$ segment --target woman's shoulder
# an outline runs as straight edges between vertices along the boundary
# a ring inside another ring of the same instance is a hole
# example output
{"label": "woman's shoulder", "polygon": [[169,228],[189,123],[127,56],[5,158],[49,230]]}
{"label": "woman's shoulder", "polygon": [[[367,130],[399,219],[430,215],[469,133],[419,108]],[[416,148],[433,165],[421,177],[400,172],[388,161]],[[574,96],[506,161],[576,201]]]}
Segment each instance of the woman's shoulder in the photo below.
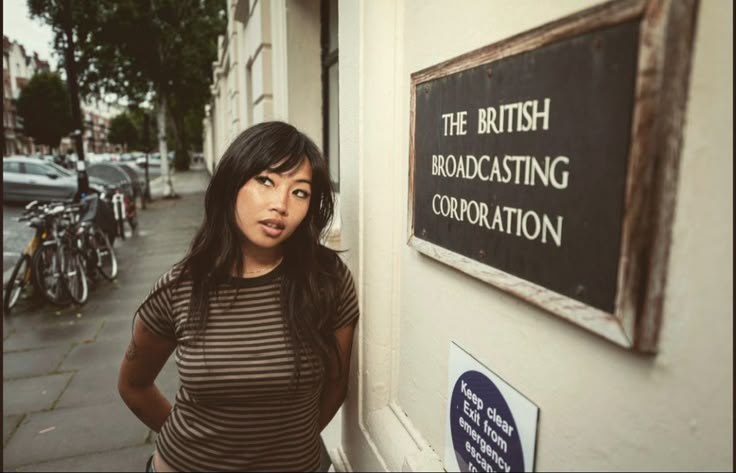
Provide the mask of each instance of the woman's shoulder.
{"label": "woman's shoulder", "polygon": [[321,246],[319,256],[322,266],[329,274],[339,279],[343,279],[347,277],[351,277],[350,269],[340,256],[338,252],[325,246]]}
{"label": "woman's shoulder", "polygon": [[180,283],[187,278],[187,275],[184,266],[180,261],[172,266],[159,277],[155,283],[153,289],[154,291],[167,288]]}

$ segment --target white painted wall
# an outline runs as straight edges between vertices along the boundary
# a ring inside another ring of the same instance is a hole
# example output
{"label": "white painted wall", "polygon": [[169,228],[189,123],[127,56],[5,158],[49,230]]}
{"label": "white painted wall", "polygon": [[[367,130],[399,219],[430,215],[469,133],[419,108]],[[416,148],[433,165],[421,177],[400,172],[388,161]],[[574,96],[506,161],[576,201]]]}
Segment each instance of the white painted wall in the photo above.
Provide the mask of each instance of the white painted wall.
{"label": "white painted wall", "polygon": [[292,98],[289,103],[288,116],[288,121],[318,144],[321,145],[323,132],[322,115],[322,98],[320,40],[320,0],[288,0],[287,6],[288,96]]}
{"label": "white painted wall", "polygon": [[728,2],[702,1],[698,18],[671,251],[659,355],[651,357],[634,354],[473,278],[417,253],[406,245],[410,73],[495,42],[601,2],[581,0],[508,2],[479,0],[448,3],[443,0],[397,0],[393,2],[359,0],[340,3],[340,74],[342,241],[359,288],[362,312],[354,353],[349,399],[346,406],[339,468],[358,470],[441,470],[447,402],[447,359],[450,340],[455,341],[540,406],[536,470],[731,470],[733,466],[733,268],[732,5]]}
{"label": "white painted wall", "polygon": [[[206,118],[211,124],[211,138],[214,142],[212,162],[216,163],[231,141],[247,126],[272,119],[285,120],[303,131],[319,145],[322,141],[322,122],[320,40],[320,2],[315,0],[241,0],[228,3],[227,42],[223,38],[218,41],[218,59],[213,65],[212,104],[211,117]],[[236,20],[236,11],[241,11],[242,15]]]}
{"label": "white painted wall", "polygon": [[[681,167],[659,354],[655,357],[636,355],[486,284],[417,253],[406,245],[410,73],[506,38],[599,3],[591,0],[559,0],[555,2],[466,0],[450,4],[444,0],[340,1],[339,27],[340,55],[341,228],[338,240],[357,283],[362,311],[354,347],[349,397],[342,411],[344,426],[338,448],[331,452],[338,470],[441,470],[447,402],[447,359],[450,340],[454,340],[541,407],[536,466],[538,470],[725,470],[733,467],[733,300],[732,203],[733,197],[732,78],[732,5],[727,2],[702,2],[699,13],[681,162]],[[248,4],[248,23],[231,21],[229,52],[222,47],[214,72],[213,105],[205,131],[214,163],[218,160],[236,129],[246,126],[250,105],[254,123],[274,118],[291,121],[321,142],[321,116],[319,104],[318,52],[315,48],[315,0],[239,0]],[[251,83],[244,71],[251,64]],[[226,73],[224,58],[231,60]]]}

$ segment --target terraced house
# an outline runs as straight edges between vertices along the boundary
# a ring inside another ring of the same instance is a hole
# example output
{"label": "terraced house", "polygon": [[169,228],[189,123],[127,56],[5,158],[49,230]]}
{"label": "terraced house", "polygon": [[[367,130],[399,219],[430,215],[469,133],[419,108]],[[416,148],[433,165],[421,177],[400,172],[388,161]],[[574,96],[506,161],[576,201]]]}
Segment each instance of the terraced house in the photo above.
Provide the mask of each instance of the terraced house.
{"label": "terraced house", "polygon": [[17,114],[15,103],[20,95],[20,91],[37,72],[50,70],[48,62],[40,59],[36,53],[29,55],[23,46],[16,41],[12,41],[4,35],[3,40],[3,120],[4,130],[3,139],[4,143],[3,150],[3,156],[22,154],[33,154],[41,151],[33,142],[33,140],[23,135],[23,127],[22,120]]}
{"label": "terraced house", "polygon": [[522,2],[495,0],[227,0],[228,33],[221,37],[204,124],[205,161],[213,170],[231,140],[250,125],[272,119],[288,121],[311,136],[325,152],[339,196],[338,214],[326,243],[340,249],[356,280],[362,312],[355,338],[348,400],[323,436],[336,471],[729,470],[733,469],[733,5],[728,1],[655,0]]}

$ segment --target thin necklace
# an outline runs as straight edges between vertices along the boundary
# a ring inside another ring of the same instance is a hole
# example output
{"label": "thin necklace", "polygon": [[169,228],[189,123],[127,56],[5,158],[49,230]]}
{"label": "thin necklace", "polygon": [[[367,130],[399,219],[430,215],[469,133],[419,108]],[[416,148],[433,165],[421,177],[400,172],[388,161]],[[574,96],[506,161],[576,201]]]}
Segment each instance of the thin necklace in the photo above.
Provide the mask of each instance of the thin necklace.
{"label": "thin necklace", "polygon": [[253,274],[265,272],[272,269],[277,266],[282,262],[283,258],[283,256],[277,260],[274,264],[268,267],[257,270],[249,271],[245,271],[244,274]]}

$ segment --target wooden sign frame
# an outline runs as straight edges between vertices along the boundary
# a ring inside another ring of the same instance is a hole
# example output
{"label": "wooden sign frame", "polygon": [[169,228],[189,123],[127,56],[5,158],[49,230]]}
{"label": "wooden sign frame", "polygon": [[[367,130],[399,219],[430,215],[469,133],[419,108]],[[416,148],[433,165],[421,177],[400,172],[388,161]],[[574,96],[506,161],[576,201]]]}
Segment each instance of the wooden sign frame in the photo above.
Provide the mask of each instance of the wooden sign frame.
{"label": "wooden sign frame", "polygon": [[[624,0],[605,3],[411,74],[408,244],[420,252],[515,295],[626,348],[652,353],[656,352],[661,324],[679,168],[679,160],[688,89],[691,56],[698,5],[697,0]],[[542,47],[551,43],[632,20],[641,21],[632,126],[627,168],[621,240],[614,311],[609,313],[429,242],[415,234],[415,161],[416,91],[419,84]]]}

